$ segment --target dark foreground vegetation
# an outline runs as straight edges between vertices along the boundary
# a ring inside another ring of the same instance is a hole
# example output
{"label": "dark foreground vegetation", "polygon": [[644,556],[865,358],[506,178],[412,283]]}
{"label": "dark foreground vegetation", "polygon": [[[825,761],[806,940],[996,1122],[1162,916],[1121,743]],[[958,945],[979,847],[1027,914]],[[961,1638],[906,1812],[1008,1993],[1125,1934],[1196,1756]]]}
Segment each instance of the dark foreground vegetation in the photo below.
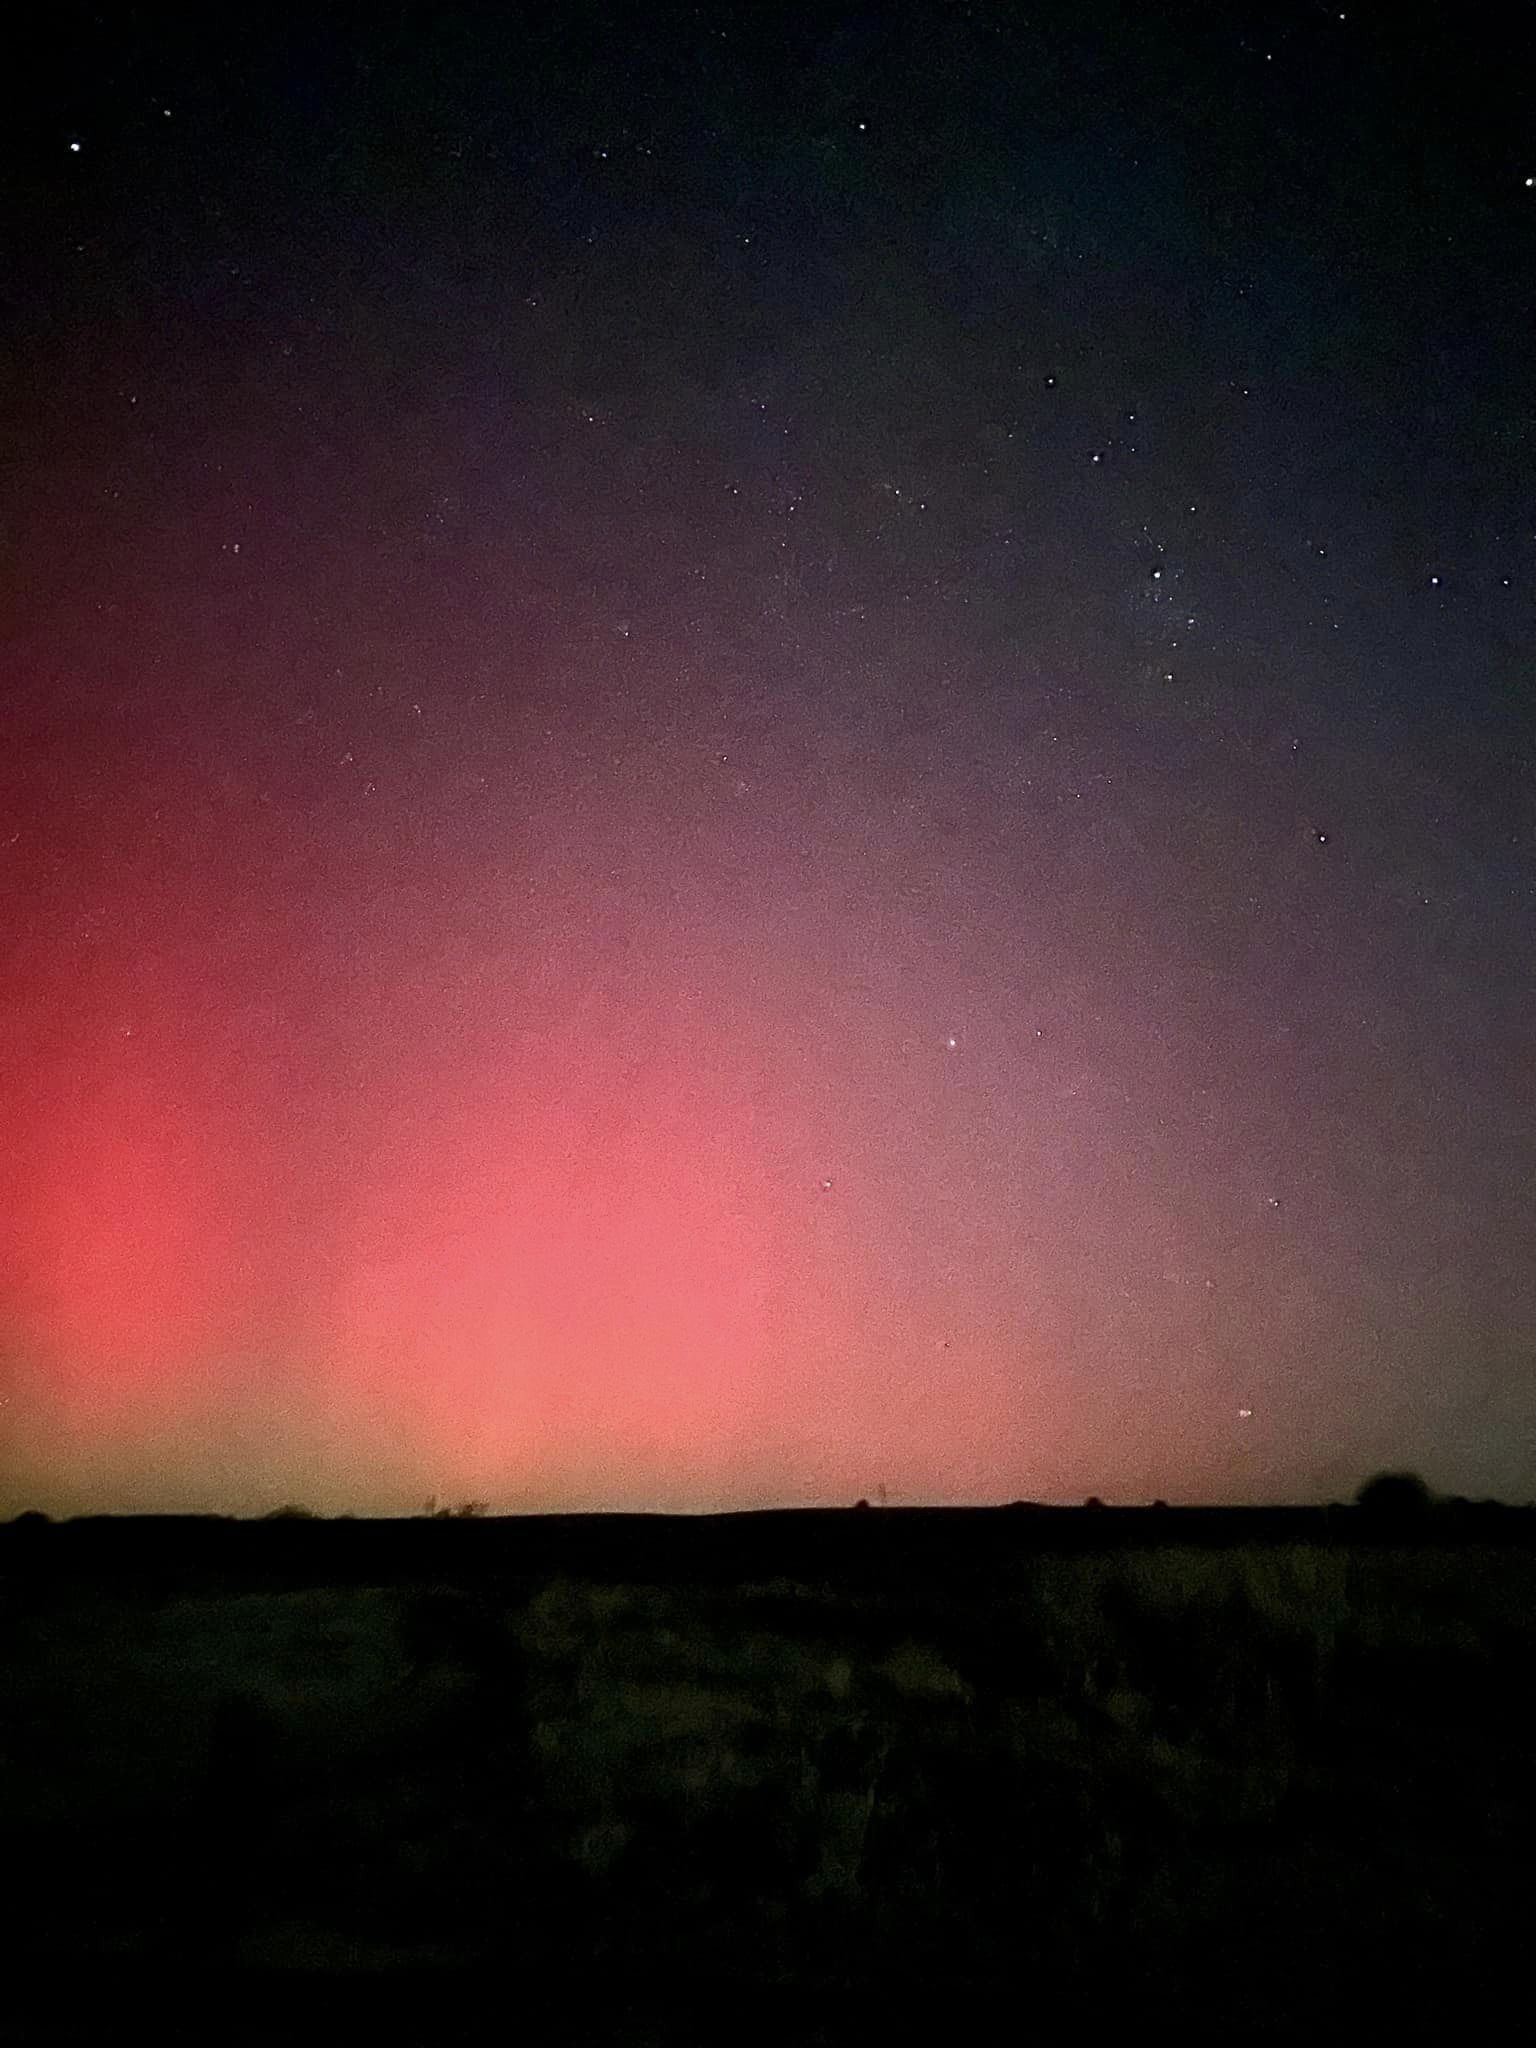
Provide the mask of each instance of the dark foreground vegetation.
{"label": "dark foreground vegetation", "polygon": [[1386,1498],[1341,1510],[897,1510],[677,1518],[98,1520],[0,1525],[0,1821],[12,1885],[0,2038],[437,2041],[858,2041],[885,2036],[1094,2040],[1108,2026],[1326,2040],[1432,2024],[1480,2038],[1517,1982],[1530,1921],[1536,1777],[1536,1512],[1416,1503]]}

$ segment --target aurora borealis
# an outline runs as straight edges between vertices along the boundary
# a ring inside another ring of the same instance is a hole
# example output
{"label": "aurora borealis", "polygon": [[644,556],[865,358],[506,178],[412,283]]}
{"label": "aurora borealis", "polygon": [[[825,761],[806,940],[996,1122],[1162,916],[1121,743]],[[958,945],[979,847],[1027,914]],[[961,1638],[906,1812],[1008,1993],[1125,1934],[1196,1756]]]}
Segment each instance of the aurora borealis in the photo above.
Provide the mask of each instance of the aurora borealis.
{"label": "aurora borealis", "polygon": [[1530,337],[1536,218],[1526,40],[1310,7],[1139,10],[1087,9],[653,10],[253,12],[242,25],[61,9],[9,90],[7,375],[0,390],[1,962],[0,1509],[410,1512],[429,1491],[515,1509],[702,1509],[852,1500],[1330,1499],[1388,1461],[1470,1494],[1535,1492],[1531,971],[1536,510]]}

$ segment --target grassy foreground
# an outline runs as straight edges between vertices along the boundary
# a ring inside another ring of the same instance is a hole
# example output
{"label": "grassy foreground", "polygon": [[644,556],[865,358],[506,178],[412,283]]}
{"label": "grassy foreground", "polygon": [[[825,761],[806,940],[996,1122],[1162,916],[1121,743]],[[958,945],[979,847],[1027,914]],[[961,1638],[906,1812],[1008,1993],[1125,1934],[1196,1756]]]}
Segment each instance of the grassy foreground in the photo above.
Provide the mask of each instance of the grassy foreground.
{"label": "grassy foreground", "polygon": [[1410,2011],[1464,2028],[1491,2014],[1530,1922],[1536,1557],[1522,1544],[1184,1546],[1173,1540],[1062,1551],[1012,1540],[955,1568],[898,1569],[656,1579],[514,1569],[473,1551],[474,1529],[391,1583],[291,1583],[305,1572],[38,1573],[18,1544],[0,1552],[0,1821],[19,1890],[6,1924],[14,1992],[0,2035],[100,2038],[108,1986],[127,2039],[151,2001],[154,2038],[302,2039],[356,2026],[384,2040],[482,2038],[487,2009],[524,2039],[729,2040],[790,1994],[808,2001],[796,2039],[864,2039],[937,2001],[955,2020],[967,2000],[1053,2039],[1112,2018],[1241,2028],[1263,2038]]}

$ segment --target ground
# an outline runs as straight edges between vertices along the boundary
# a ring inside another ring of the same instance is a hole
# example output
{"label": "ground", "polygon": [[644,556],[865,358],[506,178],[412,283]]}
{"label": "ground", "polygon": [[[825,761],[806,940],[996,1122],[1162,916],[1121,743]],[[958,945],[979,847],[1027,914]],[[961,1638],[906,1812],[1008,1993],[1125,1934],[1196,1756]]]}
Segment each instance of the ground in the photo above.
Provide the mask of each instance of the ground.
{"label": "ground", "polygon": [[0,2023],[0,2038],[29,2038],[39,1996],[116,1982],[157,2006],[160,2038],[199,2031],[215,1998],[229,2040],[273,1999],[348,2027],[367,2008],[375,2039],[451,2039],[486,2007],[521,2013],[526,2039],[693,2039],[685,2012],[729,2001],[739,2028],[786,1996],[810,1996],[824,2039],[854,2038],[878,2007],[892,2025],[936,1995],[1024,2015],[1149,2011],[1267,2034],[1358,2007],[1381,2020],[1400,2003],[1474,2024],[1523,1936],[1533,1795],[1533,1556],[1524,1541],[1192,1543],[1110,1534],[1064,1550],[999,1515],[963,1559],[942,1527],[881,1543],[877,1515],[809,1572],[802,1540],[787,1571],[686,1570],[686,1550],[616,1571],[550,1570],[495,1525],[394,1535],[388,1556],[354,1533],[341,1571],[331,1524],[243,1540],[245,1551],[107,1569],[43,1556],[79,1524],[0,1546],[0,1810],[20,1893],[9,1927],[29,1988]]}

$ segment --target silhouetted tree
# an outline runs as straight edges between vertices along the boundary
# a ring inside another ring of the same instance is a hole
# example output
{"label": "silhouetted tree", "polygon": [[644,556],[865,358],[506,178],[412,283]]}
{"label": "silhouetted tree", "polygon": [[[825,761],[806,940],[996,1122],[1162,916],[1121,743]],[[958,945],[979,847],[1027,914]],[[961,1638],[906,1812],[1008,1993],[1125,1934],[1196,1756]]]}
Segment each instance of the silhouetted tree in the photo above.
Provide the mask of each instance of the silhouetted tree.
{"label": "silhouetted tree", "polygon": [[288,1503],[269,1511],[262,1519],[270,1521],[287,1520],[306,1520],[319,1518],[313,1510],[300,1504]]}
{"label": "silhouetted tree", "polygon": [[1429,1486],[1419,1474],[1409,1471],[1391,1471],[1375,1474],[1360,1487],[1355,1496],[1355,1505],[1375,1515],[1394,1519],[1421,1514],[1433,1506],[1434,1496]]}
{"label": "silhouetted tree", "polygon": [[1104,1501],[1098,1496],[1089,1496],[1083,1504],[1085,1508],[1092,1509],[1102,1509],[1105,1505]]}
{"label": "silhouetted tree", "polygon": [[870,1510],[870,1503],[867,1498],[861,1498],[855,1502],[855,1510]]}
{"label": "silhouetted tree", "polygon": [[51,1526],[52,1518],[44,1511],[33,1509],[20,1511],[13,1519],[13,1526],[36,1529]]}

